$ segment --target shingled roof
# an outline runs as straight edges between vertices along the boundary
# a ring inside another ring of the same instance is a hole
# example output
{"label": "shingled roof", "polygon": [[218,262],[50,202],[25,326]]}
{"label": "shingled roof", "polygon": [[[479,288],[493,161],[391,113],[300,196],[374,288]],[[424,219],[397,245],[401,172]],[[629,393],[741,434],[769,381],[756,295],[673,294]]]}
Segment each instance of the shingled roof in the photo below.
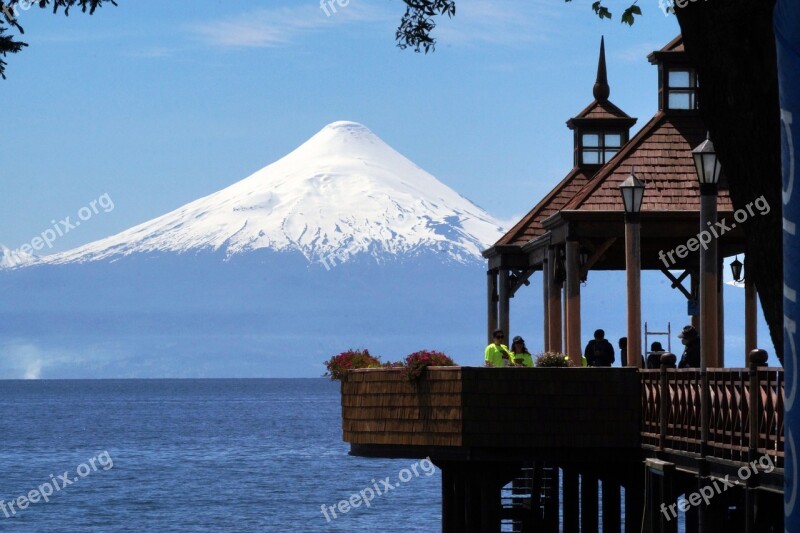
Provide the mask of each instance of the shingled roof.
{"label": "shingled roof", "polygon": [[591,173],[576,167],[546,196],[526,215],[499,240],[495,245],[523,245],[529,241],[544,234],[545,230],[542,226],[541,222],[561,209],[588,183]]}
{"label": "shingled roof", "polygon": [[[705,125],[697,114],[669,115],[659,111],[623,148],[617,155],[613,158],[564,206],[563,210],[582,210],[623,211],[619,186],[633,170],[646,187],[641,211],[699,211],[700,205],[699,187],[691,154],[691,150],[706,138]],[[718,206],[719,211],[733,211],[726,180],[722,177],[719,189]]]}

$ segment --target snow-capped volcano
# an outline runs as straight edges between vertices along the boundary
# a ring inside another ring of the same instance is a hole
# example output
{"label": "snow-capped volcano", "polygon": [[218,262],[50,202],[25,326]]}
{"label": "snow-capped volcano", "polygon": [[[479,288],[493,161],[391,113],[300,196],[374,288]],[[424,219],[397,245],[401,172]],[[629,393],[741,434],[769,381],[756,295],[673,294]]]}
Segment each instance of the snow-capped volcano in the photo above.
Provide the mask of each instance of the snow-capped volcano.
{"label": "snow-capped volcano", "polygon": [[445,253],[449,259],[464,262],[480,260],[480,252],[503,234],[500,222],[394,150],[366,127],[358,123],[341,121],[330,124],[288,155],[227,188],[187,204],[169,213],[107,238],[61,253],[39,259],[46,263],[66,263],[110,259],[139,252],[186,252],[204,250],[224,251],[227,256],[263,248],[279,251],[299,251],[312,262],[337,253],[341,259],[363,253],[374,255],[415,253],[429,248]]}

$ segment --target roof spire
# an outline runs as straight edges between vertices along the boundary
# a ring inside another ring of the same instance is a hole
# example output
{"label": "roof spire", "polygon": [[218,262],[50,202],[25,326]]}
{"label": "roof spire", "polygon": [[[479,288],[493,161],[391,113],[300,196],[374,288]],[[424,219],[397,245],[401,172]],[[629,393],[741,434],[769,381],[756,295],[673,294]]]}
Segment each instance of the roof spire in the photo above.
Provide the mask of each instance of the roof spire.
{"label": "roof spire", "polygon": [[604,37],[601,37],[600,53],[598,63],[597,78],[593,88],[593,94],[596,100],[601,101],[607,100],[610,95],[610,88],[608,84],[607,77],[604,42]]}

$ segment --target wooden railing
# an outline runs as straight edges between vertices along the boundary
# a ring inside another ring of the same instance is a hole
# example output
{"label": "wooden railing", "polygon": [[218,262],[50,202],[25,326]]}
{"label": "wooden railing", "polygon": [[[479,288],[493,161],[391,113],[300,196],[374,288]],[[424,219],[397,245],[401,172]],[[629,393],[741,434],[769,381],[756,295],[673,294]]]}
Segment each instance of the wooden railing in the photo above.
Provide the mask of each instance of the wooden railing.
{"label": "wooden railing", "polygon": [[784,467],[784,374],[782,368],[767,368],[758,366],[758,361],[752,361],[750,369],[710,369],[705,372],[709,402],[707,441],[703,439],[702,395],[704,387],[704,375],[699,369],[674,369],[663,366],[661,370],[640,370],[642,409],[641,439],[643,444],[666,450],[685,452],[739,462],[747,462],[767,453],[779,469]]}

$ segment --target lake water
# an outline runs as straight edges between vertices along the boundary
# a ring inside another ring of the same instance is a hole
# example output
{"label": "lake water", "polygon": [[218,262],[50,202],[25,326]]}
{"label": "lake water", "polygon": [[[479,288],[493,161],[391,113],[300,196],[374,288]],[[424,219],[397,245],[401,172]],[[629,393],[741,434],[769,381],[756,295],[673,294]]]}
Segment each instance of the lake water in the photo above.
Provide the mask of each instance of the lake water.
{"label": "lake water", "polygon": [[[341,440],[340,384],[323,379],[256,379],[252,380],[188,380],[0,381],[0,527],[0,531],[138,531],[255,531],[278,532],[439,531],[441,474],[425,463],[413,467],[415,460],[368,459],[348,456],[349,446]],[[327,521],[320,506],[333,506],[368,488],[385,490],[382,479],[397,487],[373,498],[368,508],[363,504]],[[24,495],[38,502],[18,501]],[[41,495],[51,491],[47,503]]]}

